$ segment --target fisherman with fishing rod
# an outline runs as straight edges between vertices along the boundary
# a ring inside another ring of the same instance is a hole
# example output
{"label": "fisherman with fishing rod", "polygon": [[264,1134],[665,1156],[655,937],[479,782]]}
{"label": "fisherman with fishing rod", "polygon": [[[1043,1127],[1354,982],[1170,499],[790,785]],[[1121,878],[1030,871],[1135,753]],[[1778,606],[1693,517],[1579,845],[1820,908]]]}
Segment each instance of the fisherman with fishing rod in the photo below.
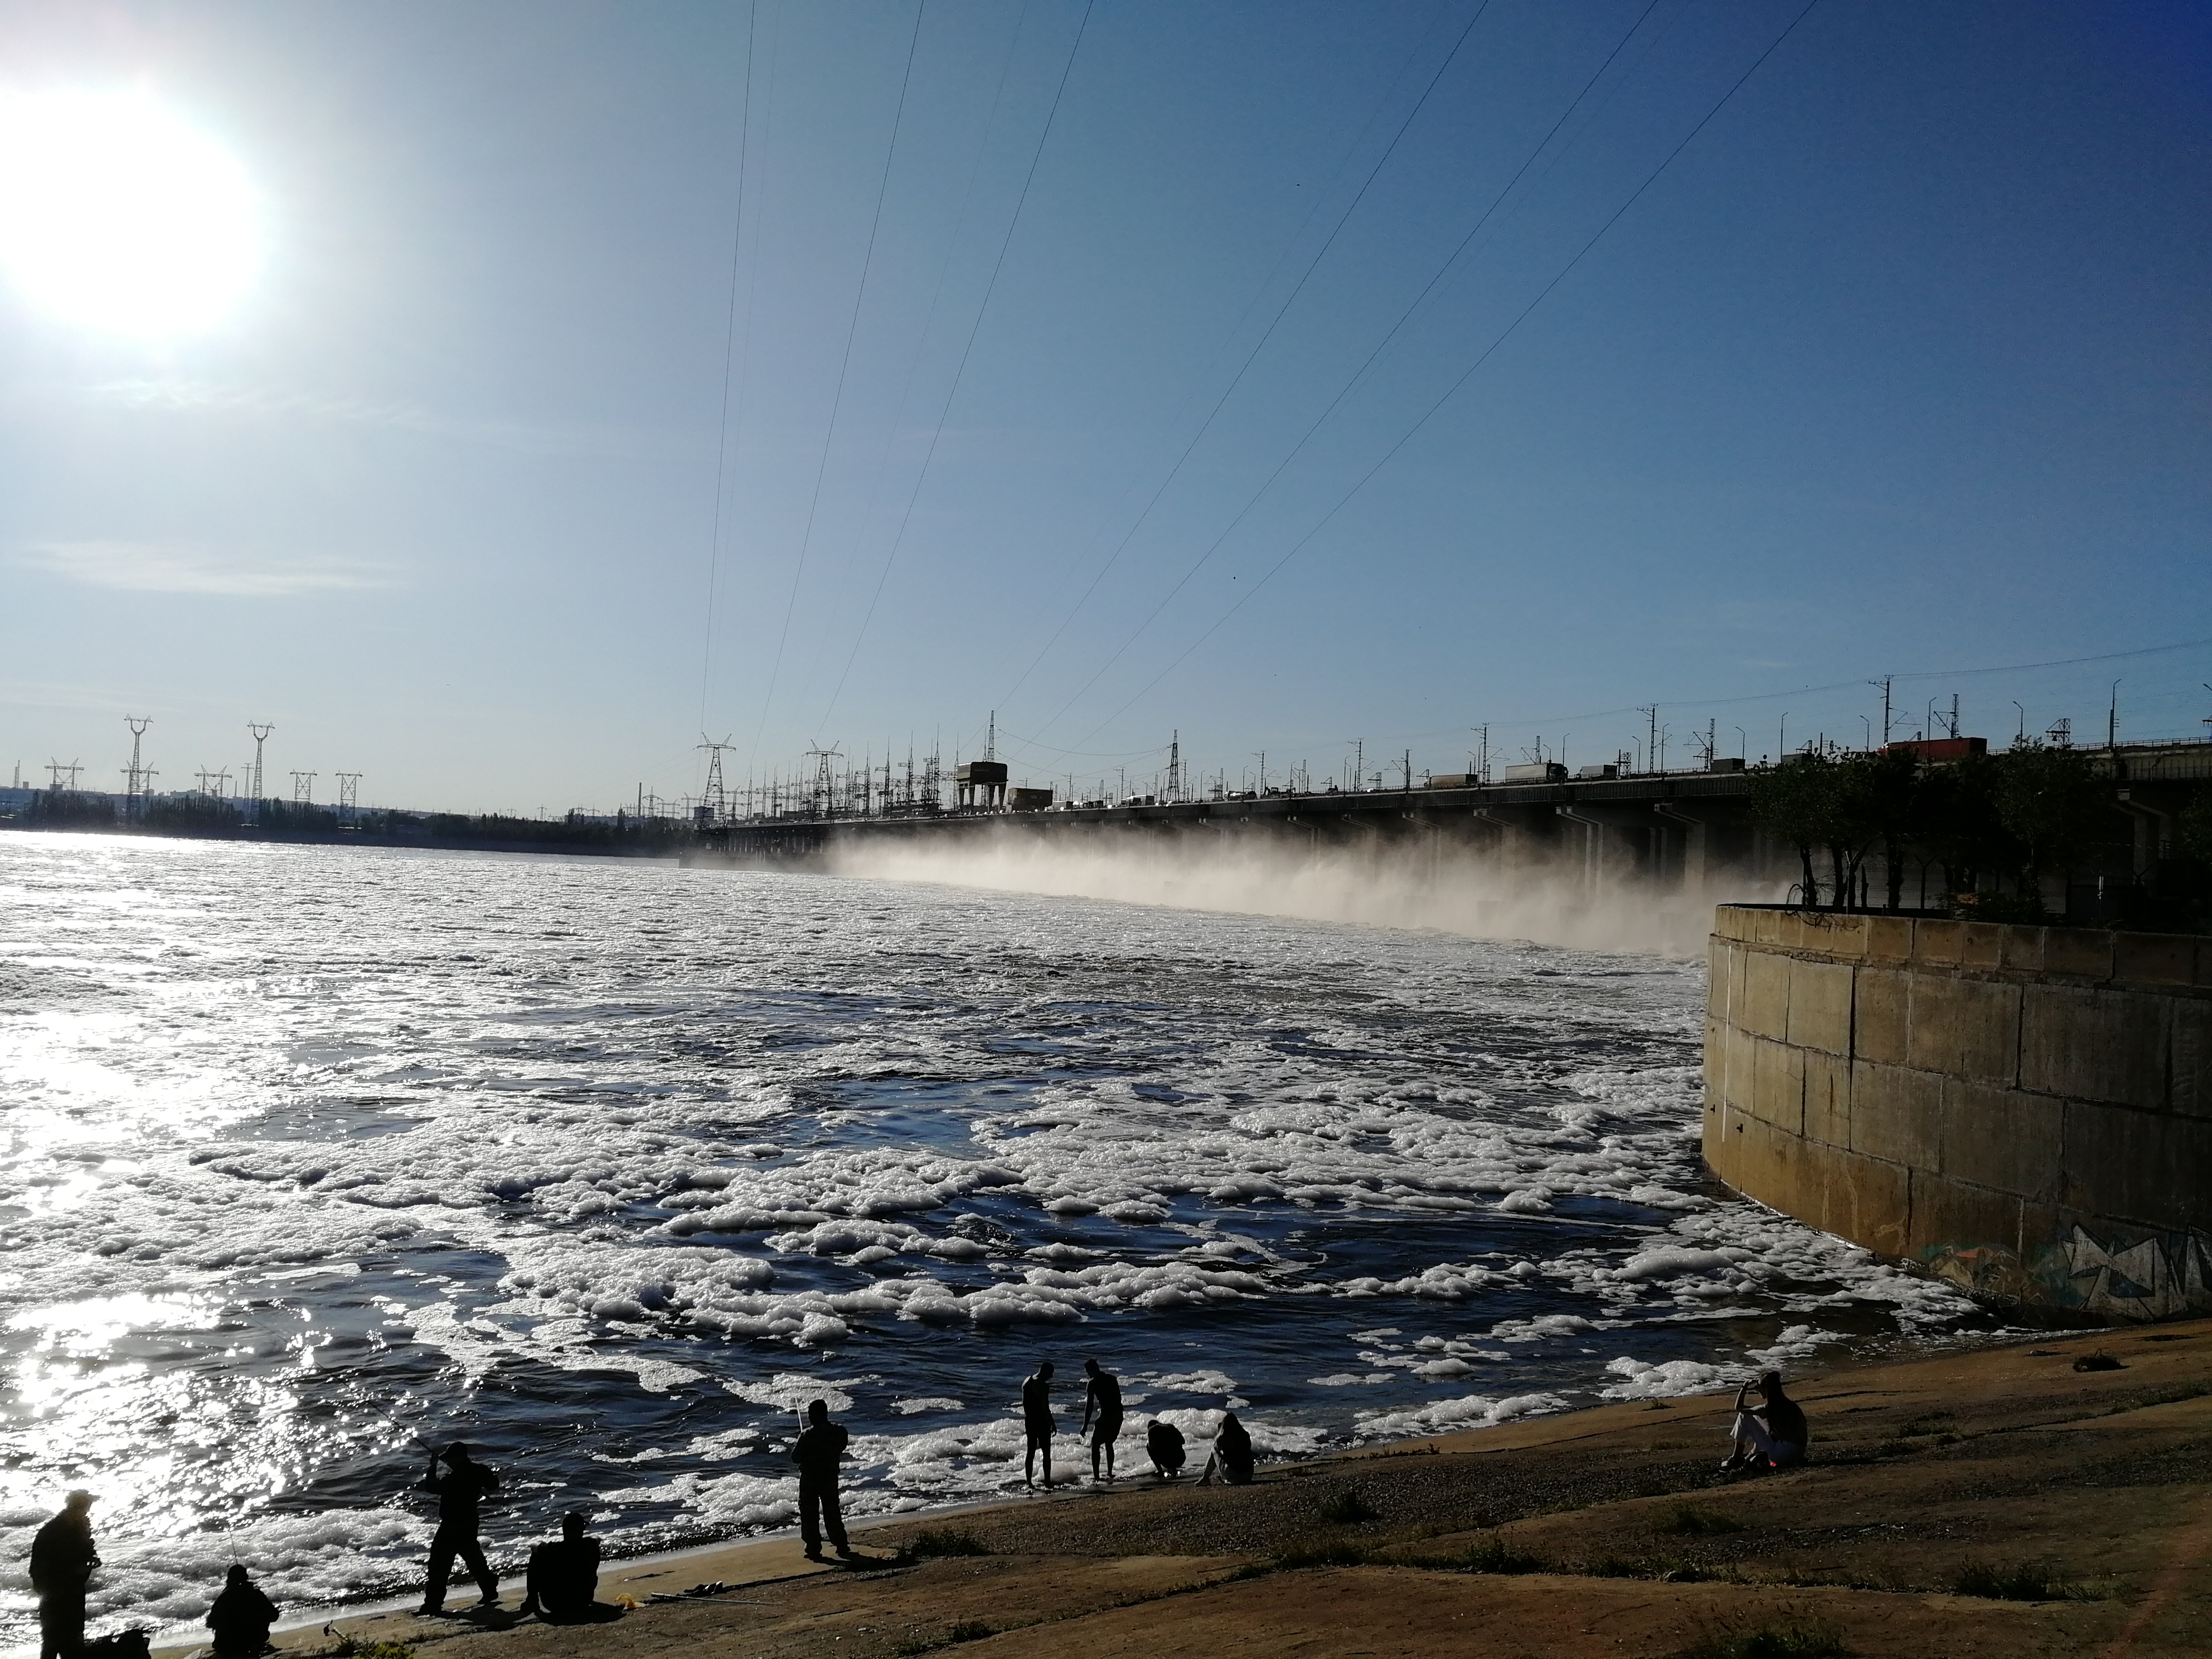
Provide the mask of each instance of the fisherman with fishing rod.
{"label": "fisherman with fishing rod", "polygon": [[428,1471],[417,1488],[438,1497],[439,1522],[429,1552],[428,1580],[421,1614],[440,1616],[456,1556],[466,1566],[481,1590],[480,1607],[495,1608],[499,1605],[498,1580],[486,1559],[479,1538],[481,1505],[484,1496],[499,1486],[496,1473],[473,1460],[465,1444],[456,1441],[442,1453],[430,1453]]}

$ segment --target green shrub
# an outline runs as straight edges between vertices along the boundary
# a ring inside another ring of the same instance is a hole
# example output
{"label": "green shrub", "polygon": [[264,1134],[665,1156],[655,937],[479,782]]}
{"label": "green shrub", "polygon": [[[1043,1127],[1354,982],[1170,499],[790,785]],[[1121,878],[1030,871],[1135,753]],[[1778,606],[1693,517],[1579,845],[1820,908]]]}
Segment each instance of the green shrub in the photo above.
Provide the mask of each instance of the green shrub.
{"label": "green shrub", "polygon": [[1275,1558],[1273,1565],[1283,1570],[1322,1566],[1352,1566],[1365,1565],[1376,1558],[1370,1547],[1347,1540],[1317,1540],[1292,1547]]}
{"label": "green shrub", "polygon": [[1378,1519],[1379,1514],[1356,1488],[1347,1487],[1331,1492],[1322,1500],[1318,1507],[1319,1516],[1323,1522],[1334,1524],[1350,1524]]}
{"label": "green shrub", "polygon": [[924,1529],[911,1535],[902,1547],[902,1553],[910,1559],[918,1559],[935,1558],[983,1556],[990,1553],[988,1547],[970,1533],[951,1529]]}
{"label": "green shrub", "polygon": [[1655,1530],[1662,1534],[1692,1536],[1715,1535],[1743,1530],[1745,1523],[1728,1515],[1684,1503],[1678,1504],[1656,1524]]}
{"label": "green shrub", "polygon": [[1900,1437],[1934,1435],[1948,1431],[1955,1428],[1955,1419],[1950,1413],[1936,1413],[1914,1419],[1900,1425],[1894,1432]]}
{"label": "green shrub", "polygon": [[1501,1534],[1493,1534],[1467,1550],[1456,1564],[1470,1572],[1515,1575],[1547,1571],[1548,1565],[1543,1559],[1516,1549]]}
{"label": "green shrub", "polygon": [[1846,1652],[1838,1631],[1830,1625],[1813,1624],[1799,1626],[1768,1626],[1749,1630],[1718,1630],[1679,1653],[1676,1659],[1836,1659]]}
{"label": "green shrub", "polygon": [[1581,1570],[1585,1576],[1612,1578],[1632,1578],[1647,1577],[1650,1571],[1648,1564],[1615,1556],[1607,1556],[1584,1564]]}
{"label": "green shrub", "polygon": [[1961,1567],[1954,1577],[1952,1588],[1954,1595],[2024,1601],[2037,1601],[2065,1599],[2069,1593],[2065,1586],[2054,1580],[2044,1568],[2023,1565],[2004,1569],[1978,1563]]}
{"label": "green shrub", "polygon": [[995,1628],[982,1620],[966,1620],[952,1626],[947,1633],[947,1643],[959,1643],[987,1638],[997,1633]]}

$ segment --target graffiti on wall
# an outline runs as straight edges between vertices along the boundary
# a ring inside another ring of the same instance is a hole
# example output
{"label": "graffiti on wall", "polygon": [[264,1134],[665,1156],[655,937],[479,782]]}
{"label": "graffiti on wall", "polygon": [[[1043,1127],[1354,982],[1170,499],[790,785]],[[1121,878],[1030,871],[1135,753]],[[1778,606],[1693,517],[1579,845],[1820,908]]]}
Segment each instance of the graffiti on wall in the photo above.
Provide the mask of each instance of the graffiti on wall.
{"label": "graffiti on wall", "polygon": [[2029,1263],[2004,1246],[1945,1244],[1922,1250],[1922,1262],[1928,1271],[1978,1297],[2008,1302],[2039,1303],[2116,1322],[2154,1320],[2212,1311],[2212,1241],[2197,1233],[2139,1233],[2131,1238],[2097,1237],[2076,1224],[2063,1240],[2039,1248]]}

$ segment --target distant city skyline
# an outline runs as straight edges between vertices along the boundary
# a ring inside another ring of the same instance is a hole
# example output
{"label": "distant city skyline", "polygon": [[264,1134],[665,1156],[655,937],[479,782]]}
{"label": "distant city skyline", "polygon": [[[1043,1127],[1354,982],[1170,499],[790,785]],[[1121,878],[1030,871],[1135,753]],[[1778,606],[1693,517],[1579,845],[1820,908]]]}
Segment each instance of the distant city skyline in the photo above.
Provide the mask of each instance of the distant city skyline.
{"label": "distant city skyline", "polygon": [[562,4],[22,6],[0,18],[0,768],[81,762],[88,787],[119,784],[137,715],[164,789],[249,757],[248,721],[271,721],[267,794],[295,769],[362,774],[362,805],[533,812],[696,794],[702,735],[729,738],[728,781],[801,771],[807,749],[979,755],[992,715],[1017,782],[1157,774],[1172,731],[1205,775],[1276,768],[1461,770],[1487,727],[1494,762],[1565,746],[1571,763],[1704,740],[1753,760],[1809,738],[1871,741],[1887,675],[1899,736],[1959,696],[1966,728],[2000,743],[2068,721],[2082,741],[2203,736],[2212,712],[2204,226],[2212,201],[2212,17],[2185,6],[1806,6],[1803,0],[1183,6],[1004,0],[841,8],[770,1],[633,13]]}

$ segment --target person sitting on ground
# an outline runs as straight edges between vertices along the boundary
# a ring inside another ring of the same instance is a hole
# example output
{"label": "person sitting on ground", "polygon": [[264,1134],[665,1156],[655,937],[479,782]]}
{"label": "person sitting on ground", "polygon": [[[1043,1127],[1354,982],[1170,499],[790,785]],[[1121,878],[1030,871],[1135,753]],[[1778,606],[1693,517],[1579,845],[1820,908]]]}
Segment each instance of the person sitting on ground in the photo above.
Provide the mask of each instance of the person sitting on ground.
{"label": "person sitting on ground", "polygon": [[1217,1431],[1213,1451],[1199,1484],[1208,1485],[1218,1468],[1224,1484],[1239,1486],[1251,1483],[1254,1472],[1254,1454],[1250,1437],[1233,1412],[1227,1412]]}
{"label": "person sitting on ground", "polygon": [[[1741,1385],[1735,1403],[1732,1451],[1721,1466],[1723,1473],[1760,1468],[1782,1468],[1803,1462],[1809,1431],[1803,1409],[1784,1394],[1780,1372],[1768,1370],[1754,1382]],[[1756,1386],[1765,1402],[1756,1408],[1747,1405],[1747,1395]]]}
{"label": "person sitting on ground", "polygon": [[241,1659],[270,1651],[270,1632],[280,1610],[251,1579],[244,1565],[233,1565],[228,1570],[225,1588],[218,1595],[204,1621],[214,1635],[212,1651],[217,1659]]}
{"label": "person sitting on ground", "polygon": [[554,1623],[584,1621],[592,1616],[601,1554],[599,1541],[585,1534],[586,1516],[573,1510],[563,1516],[562,1540],[538,1544],[532,1550],[526,1566],[526,1595],[520,1611]]}
{"label": "person sitting on ground", "polygon": [[807,1406],[808,1425],[794,1443],[793,1456],[799,1466],[801,1537],[808,1560],[823,1561],[823,1532],[841,1558],[853,1555],[842,1520],[839,1489],[840,1465],[849,1439],[846,1428],[830,1422],[825,1401],[817,1399]]}
{"label": "person sitting on ground", "polygon": [[1181,1431],[1164,1419],[1154,1418],[1146,1429],[1146,1449],[1157,1475],[1164,1479],[1173,1480],[1178,1478],[1186,1461],[1185,1441]]}

